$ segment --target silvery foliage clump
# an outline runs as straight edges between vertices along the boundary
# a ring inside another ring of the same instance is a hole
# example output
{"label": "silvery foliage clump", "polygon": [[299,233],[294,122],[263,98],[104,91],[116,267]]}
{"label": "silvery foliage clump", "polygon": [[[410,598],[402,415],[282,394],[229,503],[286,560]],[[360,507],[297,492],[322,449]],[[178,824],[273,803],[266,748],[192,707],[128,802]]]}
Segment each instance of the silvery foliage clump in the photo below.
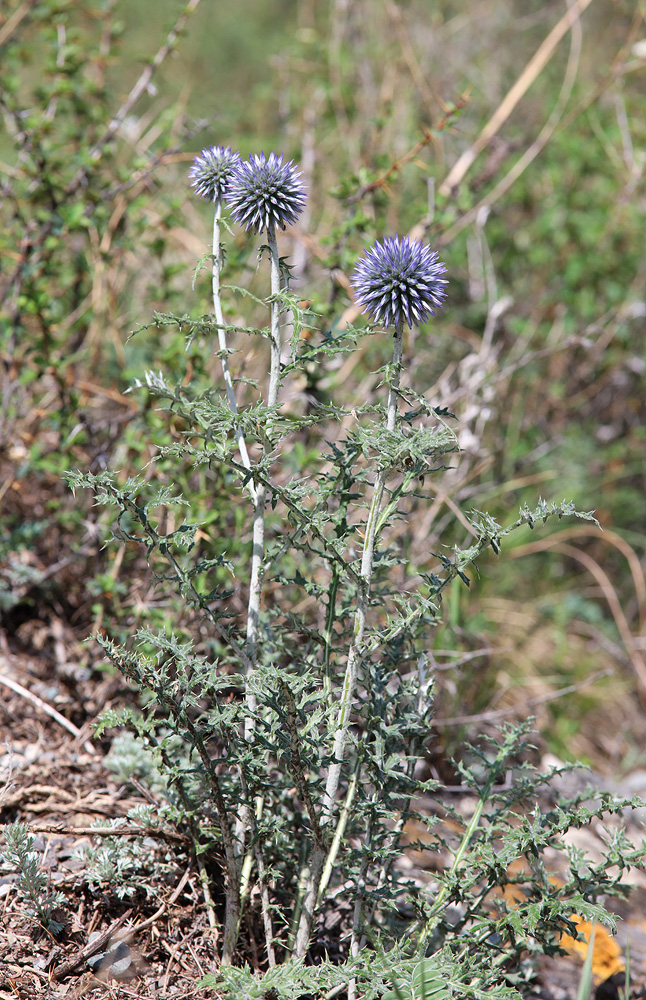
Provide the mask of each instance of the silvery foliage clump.
{"label": "silvery foliage clump", "polygon": [[[403,331],[434,316],[447,300],[446,268],[430,247],[395,236],[378,241],[359,259],[351,280],[359,304],[378,324],[336,330],[289,289],[289,262],[278,254],[276,230],[296,223],[306,198],[299,170],[276,153],[253,155],[246,161],[219,145],[197,156],[189,177],[196,194],[213,204],[212,313],[195,318],[156,314],[155,328],[180,327],[192,352],[217,353],[223,385],[201,385],[149,371],[137,384],[166,405],[185,432],[158,450],[165,463],[190,464],[220,490],[217,513],[205,526],[191,520],[191,499],[179,494],[173,482],[123,481],[117,472],[69,474],[71,486],[93,488],[98,502],[116,509],[115,538],[145,546],[150,564],[164,586],[175,585],[196,627],[195,636],[144,626],[125,644],[97,635],[108,658],[148,699],[145,713],[109,711],[99,728],[127,725],[151,756],[164,804],[156,821],[181,832],[198,867],[209,921],[218,931],[219,978],[207,981],[231,997],[436,997],[512,997],[531,975],[531,955],[558,950],[559,934],[573,928],[571,913],[611,922],[597,898],[618,890],[622,873],[638,856],[619,834],[597,866],[574,852],[558,891],[549,878],[544,852],[558,850],[569,826],[624,806],[607,799],[588,808],[584,796],[541,812],[532,809],[544,779],[526,763],[531,726],[504,727],[494,740],[482,736],[457,765],[476,806],[467,825],[416,767],[433,733],[432,633],[440,619],[443,592],[455,580],[469,586],[469,569],[490,550],[498,554],[511,531],[565,516],[593,517],[565,503],[540,502],[504,527],[483,511],[469,514],[472,544],[419,558],[420,587],[402,591],[402,556],[388,536],[388,524],[433,494],[432,477],[457,450],[451,415],[415,390],[403,369]],[[350,398],[310,399],[300,415],[281,410],[282,394],[304,373],[333,367],[367,335],[382,336],[394,352],[380,373],[383,402]],[[259,300],[235,285],[223,286],[222,212],[228,203],[232,221],[264,236],[259,256],[269,258],[268,323],[259,328],[232,320]],[[399,864],[406,827],[414,819],[426,832],[424,848],[453,860],[426,886]],[[231,333],[268,341],[265,385],[237,382],[231,369],[242,365],[228,345]],[[250,920],[264,978],[248,971]],[[493,889],[516,881],[513,903]],[[135,751],[120,767],[143,773]],[[439,819],[448,817],[461,834],[451,836]],[[248,553],[246,578],[240,576],[241,553]],[[176,527],[164,528],[171,509]],[[501,781],[513,766],[514,782]],[[435,804],[420,813],[422,798]]]}
{"label": "silvery foliage clump", "polygon": [[15,888],[24,906],[24,911],[28,917],[55,937],[60,934],[64,925],[59,919],[58,909],[65,901],[64,895],[50,885],[47,873],[42,864],[41,852],[35,850],[35,839],[25,823],[13,822],[4,828],[4,849],[0,851],[0,874],[11,872],[16,874]]}

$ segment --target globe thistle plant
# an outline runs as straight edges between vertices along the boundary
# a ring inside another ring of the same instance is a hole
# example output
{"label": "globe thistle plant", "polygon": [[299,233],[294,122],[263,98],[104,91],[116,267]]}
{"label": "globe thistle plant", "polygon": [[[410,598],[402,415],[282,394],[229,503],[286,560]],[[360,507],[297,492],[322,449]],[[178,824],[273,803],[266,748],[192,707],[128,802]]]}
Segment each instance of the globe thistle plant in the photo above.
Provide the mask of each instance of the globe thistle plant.
{"label": "globe thistle plant", "polygon": [[399,326],[406,322],[409,327],[422,322],[442,307],[446,292],[445,266],[438,258],[437,252],[419,242],[396,236],[375,243],[358,262],[350,280],[355,293],[357,303],[380,324]]}
{"label": "globe thistle plant", "polygon": [[278,226],[283,229],[295,222],[305,206],[305,189],[300,177],[301,172],[295,168],[293,161],[284,162],[283,157],[272,152],[268,159],[262,153],[253,155],[246,161],[239,164],[233,174],[225,196],[233,218],[239,224],[258,233]]}
{"label": "globe thistle plant", "polygon": [[[416,889],[399,863],[407,824],[430,785],[415,769],[432,723],[433,662],[426,662],[441,596],[489,546],[496,552],[511,529],[575,511],[572,504],[525,506],[510,529],[479,510],[466,522],[474,537],[450,557],[422,551],[409,558],[396,539],[407,509],[423,497],[419,487],[457,445],[441,412],[406,383],[403,367],[403,331],[437,312],[446,299],[447,271],[429,246],[396,236],[377,242],[356,260],[352,281],[358,303],[388,330],[392,353],[377,377],[384,402],[357,407],[331,390],[330,404],[280,407],[283,377],[301,397],[315,363],[336,369],[342,352],[353,350],[356,334],[322,313],[307,343],[299,342],[302,289],[294,296],[288,289],[289,268],[278,255],[277,227],[297,218],[305,200],[298,169],[275,154],[253,156],[246,165],[228,148],[211,146],[196,157],[190,174],[194,192],[208,203],[213,222],[212,283],[214,317],[169,316],[180,331],[210,332],[227,394],[182,380],[179,386],[151,373],[145,382],[181,423],[180,434],[169,424],[156,484],[110,472],[67,474],[71,487],[92,486],[98,503],[116,505],[119,542],[144,543],[156,579],[175,582],[186,607],[178,631],[147,620],[124,645],[98,636],[106,657],[142,692],[151,691],[154,717],[124,719],[122,712],[105,712],[97,733],[127,720],[160,765],[173,794],[173,821],[196,868],[212,933],[205,946],[222,948],[208,987],[228,1000],[262,995],[376,997],[436,995],[510,1000],[529,948],[547,951],[575,904],[577,869],[558,900],[542,878],[541,836],[517,836],[517,810],[544,782],[529,772],[501,806],[497,781],[528,746],[528,727],[510,727],[484,745],[490,765],[464,768],[465,784],[479,789],[477,806],[461,834],[450,834],[452,858],[433,893]],[[262,229],[260,254],[268,256],[264,306],[253,285],[253,327],[223,317],[221,215],[226,200],[249,229]],[[528,892],[552,908],[543,924],[516,939],[511,921],[500,921],[500,936],[492,943],[487,898],[501,879],[494,836],[512,861],[538,856],[537,878],[527,880]],[[339,963],[311,964],[329,938],[324,921],[341,897],[351,913]],[[254,335],[253,379],[232,383],[228,331]],[[621,851],[622,871],[612,850],[599,868],[603,890],[620,892],[623,869],[643,863],[643,850]],[[171,455],[198,490],[197,507],[176,526],[177,488]],[[288,364],[281,365],[281,317],[289,309],[294,313],[294,344]],[[602,815],[583,808],[546,827],[549,837]],[[474,868],[479,892],[457,926],[446,915],[470,887]],[[198,536],[205,495],[215,487],[214,508]],[[164,750],[167,733],[186,750],[179,763]],[[239,413],[235,398],[243,384],[250,409]],[[392,907],[413,892],[410,916]],[[267,379],[257,372],[261,345],[267,356]],[[591,895],[586,913],[605,914]],[[34,852],[25,844],[23,876]],[[35,906],[41,924],[48,925],[48,912]],[[212,865],[216,865],[217,897],[211,890]],[[254,970],[240,968],[252,953]],[[247,600],[246,630],[239,611]],[[465,934],[474,947],[464,956]],[[248,427],[249,454],[241,430]]]}
{"label": "globe thistle plant", "polygon": [[215,204],[222,201],[227,189],[232,173],[240,161],[240,154],[232,151],[230,147],[212,146],[205,149],[195,157],[189,173],[191,184],[197,195]]}

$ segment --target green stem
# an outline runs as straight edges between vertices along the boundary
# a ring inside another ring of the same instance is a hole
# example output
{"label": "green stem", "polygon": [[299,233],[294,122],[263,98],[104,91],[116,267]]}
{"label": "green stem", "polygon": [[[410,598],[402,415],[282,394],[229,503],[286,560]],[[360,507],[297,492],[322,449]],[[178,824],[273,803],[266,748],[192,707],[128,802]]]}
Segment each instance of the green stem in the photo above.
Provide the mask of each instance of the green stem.
{"label": "green stem", "polygon": [[321,903],[323,894],[328,885],[345,831],[357,786],[360,768],[358,760],[346,793],[344,804],[341,811],[333,839],[323,869],[317,895],[317,907]]}
{"label": "green stem", "polygon": [[[466,829],[459,847],[454,856],[449,873],[449,877],[458,871],[470,844],[472,838],[479,824],[490,789],[489,784],[480,799]],[[420,936],[418,948],[422,950],[427,940],[439,921],[449,891],[445,882],[436,896],[425,925]]]}
{"label": "green stem", "polygon": [[331,678],[330,667],[331,649],[334,623],[336,616],[336,600],[339,582],[339,573],[337,565],[333,563],[332,574],[328,591],[328,598],[324,637],[325,644],[323,668],[324,674],[323,678],[326,701],[329,703],[331,699]]}

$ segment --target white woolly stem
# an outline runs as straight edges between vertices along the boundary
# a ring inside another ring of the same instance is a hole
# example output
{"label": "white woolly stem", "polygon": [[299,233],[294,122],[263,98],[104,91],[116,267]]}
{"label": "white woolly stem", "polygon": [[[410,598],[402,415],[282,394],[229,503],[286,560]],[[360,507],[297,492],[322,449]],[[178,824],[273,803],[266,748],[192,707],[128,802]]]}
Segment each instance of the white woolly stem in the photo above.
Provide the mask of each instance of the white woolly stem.
{"label": "white woolly stem", "polygon": [[[252,559],[247,625],[247,652],[252,663],[256,663],[261,591],[261,571],[264,552],[264,521],[266,502],[266,486],[258,482],[255,492]],[[267,399],[267,408],[275,407],[278,399],[280,379],[281,338],[280,323],[281,304],[273,298],[270,304],[270,375]],[[280,291],[280,269],[275,228],[272,223],[267,229],[267,238],[270,251],[270,266],[271,296],[276,296]],[[266,426],[271,427],[272,419],[270,415]],[[252,708],[255,712],[255,699],[252,695],[254,704]]]}
{"label": "white woolly stem", "polygon": [[[213,233],[212,291],[214,312],[216,321],[220,357],[228,404],[232,415],[237,419],[238,411],[228,360],[228,351],[220,291],[220,273],[223,265],[221,249],[221,199],[215,202]],[[234,857],[239,859],[244,850],[246,824],[238,819],[232,843]],[[235,420],[235,432],[242,463],[246,469],[251,470],[251,463],[241,428]],[[234,925],[229,928],[227,944],[227,961],[229,961],[237,939],[241,907]],[[257,502],[257,490],[251,477],[246,484],[255,510]],[[238,870],[241,877],[238,887],[245,885],[245,864],[240,870],[240,863],[238,859]],[[246,873],[248,883],[248,869]]]}
{"label": "white woolly stem", "polygon": [[[358,591],[355,615],[353,639],[349,650],[338,715],[333,747],[334,762],[329,768],[323,802],[323,823],[329,823],[334,813],[348,733],[358,674],[363,657],[363,646],[373,567],[375,545],[379,526],[379,517],[386,479],[386,470],[380,470],[376,476],[372,500],[365,528],[365,539],[360,573],[361,581]],[[312,852],[310,874],[294,949],[294,956],[301,959],[307,951],[322,878],[325,871],[329,872],[329,865],[322,849],[315,843]],[[403,322],[399,321],[395,328],[392,373],[389,386],[386,428],[392,433],[396,430],[397,398],[403,349]],[[335,847],[334,843],[328,854],[328,862]]]}
{"label": "white woolly stem", "polygon": [[[273,407],[277,404],[280,382],[281,352],[282,350],[280,320],[282,309],[281,304],[277,299],[273,299],[270,304],[270,344],[271,348],[270,371],[270,381],[267,400],[267,407]],[[272,223],[267,227],[267,238],[270,251],[270,280],[272,297],[280,294],[280,264],[275,227]]]}
{"label": "white woolly stem", "polygon": [[[212,291],[214,311],[216,320],[219,349],[225,387],[229,408],[234,417],[238,417],[238,410],[228,360],[228,351],[223,313],[220,292],[220,272],[223,264],[221,250],[220,236],[221,200],[219,198],[215,204],[213,231]],[[246,469],[251,470],[251,465],[249,455],[241,429],[236,421],[235,432],[242,463]],[[250,478],[247,486],[253,500],[255,495],[255,488],[253,482]]]}
{"label": "white woolly stem", "polygon": [[[246,649],[252,669],[257,663],[264,549],[265,517],[267,490],[263,483],[256,483],[254,498],[254,512],[252,542],[252,554],[246,637]],[[275,226],[271,223],[267,229],[267,239],[270,251],[270,285],[272,298],[270,304],[270,374],[266,405],[271,408],[277,405],[280,383],[281,337],[280,321],[281,309],[280,303],[275,297],[280,291],[280,268]],[[253,819],[248,804],[242,809],[236,825],[236,836],[239,850],[247,849],[242,869],[245,879],[245,890],[247,890],[252,861],[252,851],[247,845],[247,834],[251,831]],[[257,697],[247,686],[246,696],[247,714],[245,720],[245,741],[251,742],[255,729],[255,716],[257,712]],[[269,961],[274,958],[272,941],[267,939]],[[267,431],[271,428],[272,420],[271,415],[267,421]],[[262,882],[263,873],[258,871]],[[263,899],[263,910],[267,901]]]}

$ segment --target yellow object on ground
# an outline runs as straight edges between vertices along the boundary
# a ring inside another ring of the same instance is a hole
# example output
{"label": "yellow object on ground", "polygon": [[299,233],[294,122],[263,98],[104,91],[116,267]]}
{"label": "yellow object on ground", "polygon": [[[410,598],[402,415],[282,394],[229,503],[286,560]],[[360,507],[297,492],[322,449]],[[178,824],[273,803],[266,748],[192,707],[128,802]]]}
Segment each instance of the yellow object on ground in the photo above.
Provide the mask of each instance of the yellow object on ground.
{"label": "yellow object on ground", "polygon": [[[594,945],[594,951],[592,969],[595,981],[602,982],[611,976],[624,970],[625,966],[621,958],[621,951],[617,942],[602,925],[597,924]],[[580,956],[582,960],[586,959],[592,925],[574,913],[571,918],[578,928],[580,934],[585,940],[578,940],[567,934],[562,935],[560,942],[561,946],[570,953]]]}

